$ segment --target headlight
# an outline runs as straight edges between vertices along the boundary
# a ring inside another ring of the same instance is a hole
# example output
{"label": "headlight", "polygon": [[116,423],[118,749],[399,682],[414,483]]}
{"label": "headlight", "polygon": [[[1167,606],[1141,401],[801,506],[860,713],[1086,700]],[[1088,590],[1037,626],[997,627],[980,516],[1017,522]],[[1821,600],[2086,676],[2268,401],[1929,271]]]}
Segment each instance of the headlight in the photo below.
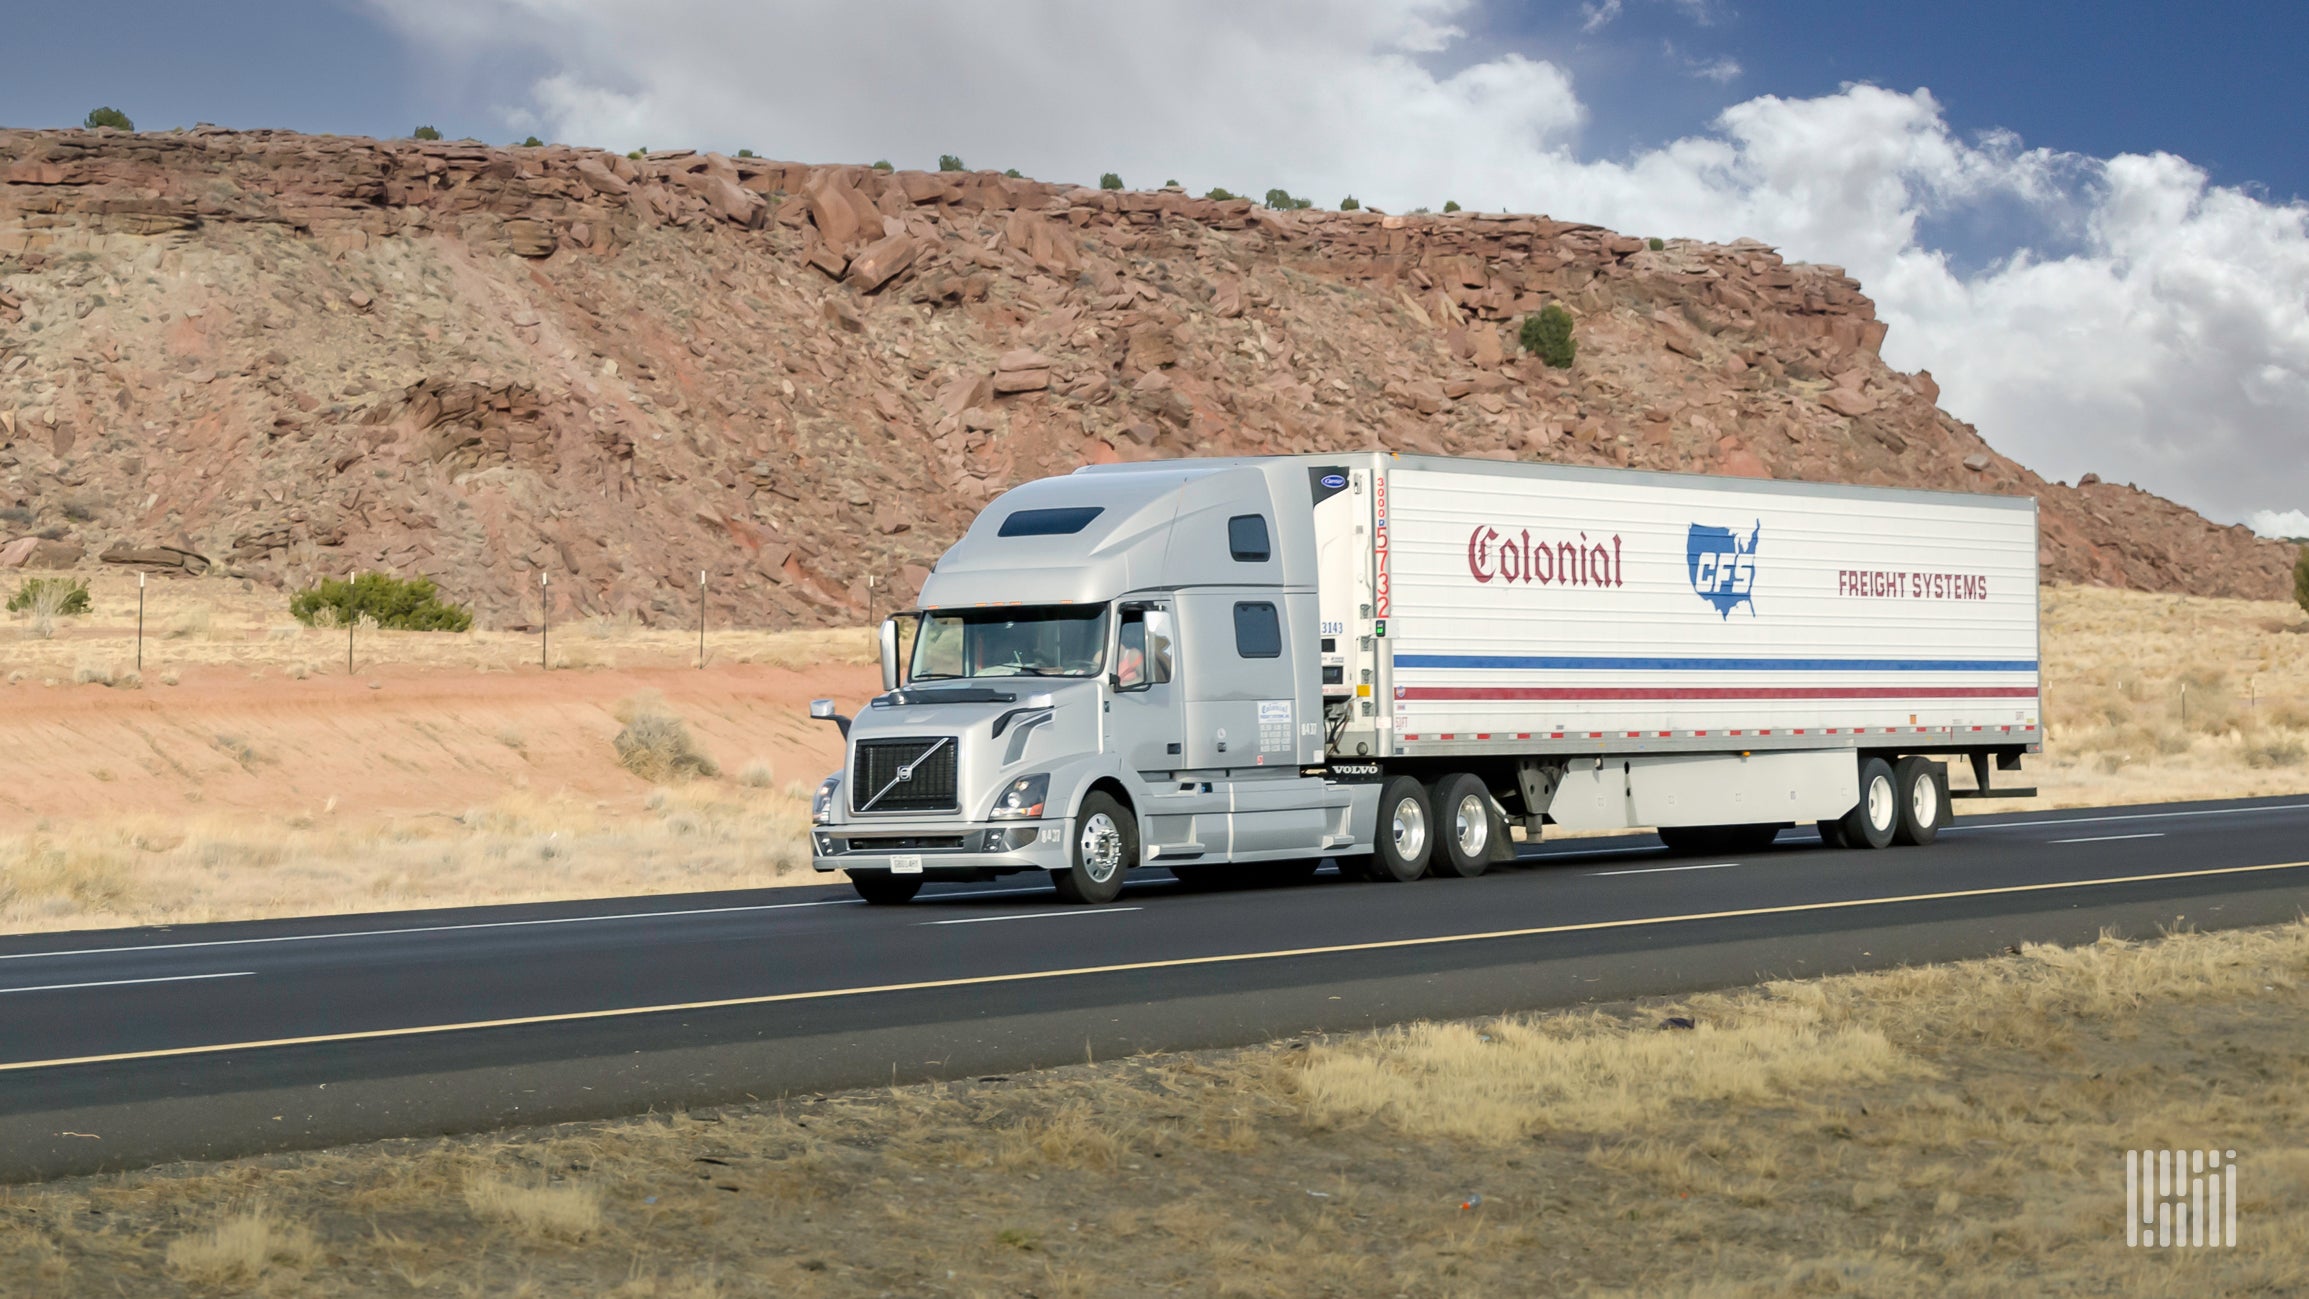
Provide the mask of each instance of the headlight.
{"label": "headlight", "polygon": [[1050,775],[1043,773],[1020,778],[1012,782],[996,799],[990,813],[992,819],[1039,818],[1044,814]]}
{"label": "headlight", "polygon": [[829,824],[833,821],[835,802],[842,781],[839,773],[824,778],[813,797],[811,807],[811,820],[813,825]]}

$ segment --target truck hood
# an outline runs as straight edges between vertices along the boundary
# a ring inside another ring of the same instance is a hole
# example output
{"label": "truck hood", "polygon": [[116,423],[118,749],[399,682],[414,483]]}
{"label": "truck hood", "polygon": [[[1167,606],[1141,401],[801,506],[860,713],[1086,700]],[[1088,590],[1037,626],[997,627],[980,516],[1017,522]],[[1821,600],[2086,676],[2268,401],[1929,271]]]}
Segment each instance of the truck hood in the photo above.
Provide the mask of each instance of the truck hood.
{"label": "truck hood", "polygon": [[925,683],[878,696],[852,721],[851,744],[882,738],[950,735],[957,738],[961,752],[962,801],[967,810],[978,793],[990,798],[995,781],[1026,773],[1036,765],[1099,749],[1098,713],[1104,693],[1099,679],[1020,677]]}

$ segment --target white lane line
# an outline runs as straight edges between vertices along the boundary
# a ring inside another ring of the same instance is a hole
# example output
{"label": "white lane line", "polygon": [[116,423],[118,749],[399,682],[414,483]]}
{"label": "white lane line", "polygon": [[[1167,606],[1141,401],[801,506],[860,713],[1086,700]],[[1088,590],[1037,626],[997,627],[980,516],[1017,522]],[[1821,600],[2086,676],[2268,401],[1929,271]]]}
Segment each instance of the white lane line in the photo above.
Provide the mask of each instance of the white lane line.
{"label": "white lane line", "polygon": [[1646,868],[1634,868],[1586,873],[1591,877],[1613,876],[1733,868],[1742,864],[1737,862],[1726,863],[1670,866]]}
{"label": "white lane line", "polygon": [[2106,842],[2124,840],[2134,840],[2165,837],[2165,832],[2139,833],[2050,840],[2051,844],[2076,844]]}
{"label": "white lane line", "polygon": [[1111,907],[1083,910],[1071,910],[1013,914],[994,916],[958,918],[926,922],[921,923],[926,926],[961,925],[1003,921],[1077,917],[1111,914],[1144,910],[1139,906]]}
{"label": "white lane line", "polygon": [[598,915],[318,933],[111,947],[102,947],[19,953],[0,953],[0,961],[181,950],[233,946],[247,946],[369,937],[381,937],[522,927],[536,927],[601,922],[742,913],[833,906],[862,905],[862,899],[846,898],[805,902]]}
{"label": "white lane line", "polygon": [[2254,814],[2261,813],[2309,810],[2309,802],[2248,808],[2196,810],[2081,817],[2054,818],[2046,820],[1967,825],[1962,823],[1944,828],[1943,833],[1964,831],[1977,832],[2024,828],[2051,827],[2155,819]]}
{"label": "white lane line", "polygon": [[242,971],[85,982],[22,987],[0,988],[0,994],[41,992],[134,985],[222,979],[253,976],[255,971]]}

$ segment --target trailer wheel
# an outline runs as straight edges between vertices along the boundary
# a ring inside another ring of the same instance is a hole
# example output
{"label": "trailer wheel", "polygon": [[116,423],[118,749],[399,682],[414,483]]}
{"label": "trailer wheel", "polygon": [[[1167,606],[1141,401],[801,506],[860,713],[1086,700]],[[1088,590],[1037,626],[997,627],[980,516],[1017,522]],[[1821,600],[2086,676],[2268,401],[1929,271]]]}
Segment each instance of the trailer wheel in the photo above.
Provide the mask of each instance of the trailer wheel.
{"label": "trailer wheel", "polygon": [[923,885],[924,877],[920,875],[897,875],[887,871],[859,871],[850,873],[849,877],[854,889],[864,901],[871,905],[894,905],[906,903],[915,897]]}
{"label": "trailer wheel", "polygon": [[1086,796],[1076,819],[1070,868],[1052,874],[1053,885],[1062,900],[1080,904],[1104,904],[1119,895],[1129,870],[1137,864],[1139,850],[1134,818],[1109,794],[1095,790]]}
{"label": "trailer wheel", "polygon": [[1490,854],[1504,829],[1492,811],[1492,799],[1487,785],[1473,774],[1459,773],[1446,776],[1436,783],[1433,801],[1436,818],[1437,842],[1431,868],[1436,875],[1471,879],[1484,873]]}
{"label": "trailer wheel", "polygon": [[1840,823],[1847,846],[1874,849],[1886,847],[1892,843],[1899,823],[1899,785],[1891,766],[1881,758],[1871,757],[1862,760],[1859,769],[1859,801]]}
{"label": "trailer wheel", "polygon": [[1366,878],[1378,881],[1406,882],[1417,879],[1427,870],[1434,841],[1432,812],[1427,789],[1412,777],[1397,775],[1386,782],[1379,805],[1374,851],[1365,870]]}
{"label": "trailer wheel", "polygon": [[1941,764],[1919,756],[1901,758],[1893,769],[1898,795],[1898,823],[1894,839],[1902,845],[1920,846],[1932,843],[1947,816],[1946,771]]}

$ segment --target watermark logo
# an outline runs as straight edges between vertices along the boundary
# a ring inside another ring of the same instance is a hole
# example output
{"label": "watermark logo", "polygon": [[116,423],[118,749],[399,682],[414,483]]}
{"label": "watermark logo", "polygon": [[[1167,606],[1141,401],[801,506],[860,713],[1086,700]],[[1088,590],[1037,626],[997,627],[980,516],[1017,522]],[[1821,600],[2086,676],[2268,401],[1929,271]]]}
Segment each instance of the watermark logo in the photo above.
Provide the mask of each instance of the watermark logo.
{"label": "watermark logo", "polygon": [[2234,1150],[2130,1150],[2126,1152],[2126,1244],[2132,1248],[2233,1247],[2237,1244],[2237,1156]]}

